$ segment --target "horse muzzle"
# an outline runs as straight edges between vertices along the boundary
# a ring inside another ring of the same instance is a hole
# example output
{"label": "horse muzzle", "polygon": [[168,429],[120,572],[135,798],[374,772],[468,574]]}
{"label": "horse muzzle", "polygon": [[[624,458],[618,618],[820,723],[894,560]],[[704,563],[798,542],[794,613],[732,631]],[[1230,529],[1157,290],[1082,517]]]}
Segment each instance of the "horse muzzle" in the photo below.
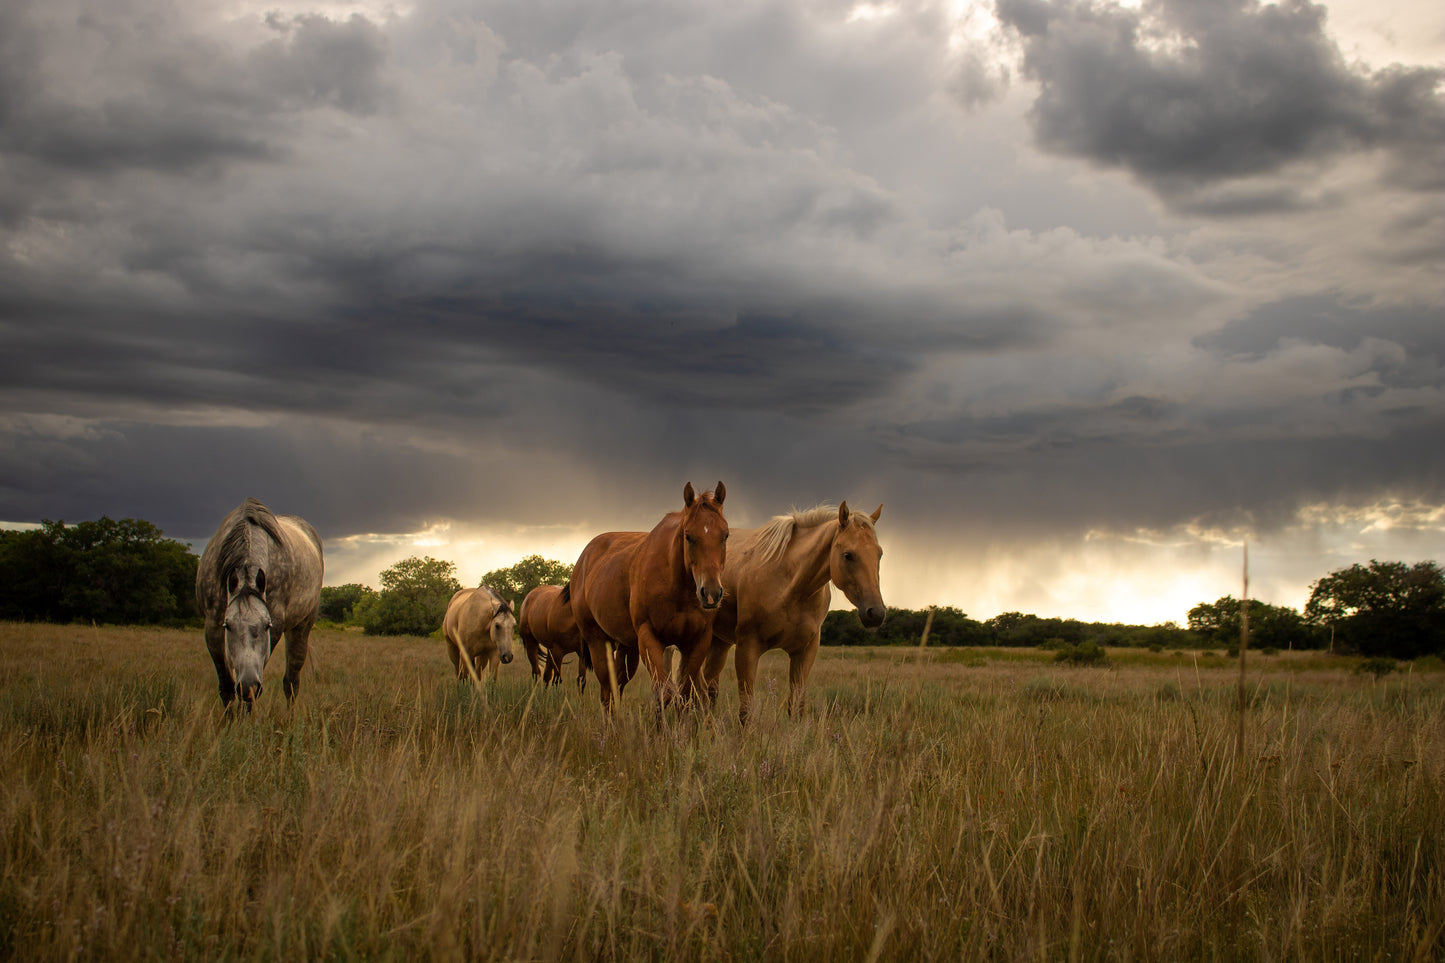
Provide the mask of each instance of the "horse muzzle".
{"label": "horse muzzle", "polygon": [[882,604],[876,605],[860,606],[858,612],[860,620],[866,628],[877,628],[885,622],[886,609]]}
{"label": "horse muzzle", "polygon": [[513,660],[514,657],[512,653],[504,653],[500,655],[500,662],[503,664],[510,664]]}
{"label": "horse muzzle", "polygon": [[702,608],[709,611],[717,609],[721,604],[724,592],[720,586],[716,588],[699,587],[698,592],[698,598]]}

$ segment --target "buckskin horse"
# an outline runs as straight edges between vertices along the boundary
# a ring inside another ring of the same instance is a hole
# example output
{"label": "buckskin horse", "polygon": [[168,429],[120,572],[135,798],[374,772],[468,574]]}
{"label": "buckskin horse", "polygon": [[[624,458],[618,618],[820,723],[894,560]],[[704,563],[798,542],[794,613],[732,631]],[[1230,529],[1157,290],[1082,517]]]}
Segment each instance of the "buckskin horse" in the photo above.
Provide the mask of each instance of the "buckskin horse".
{"label": "buckskin horse", "polygon": [[308,649],[309,633],[317,617],[324,566],[321,538],[310,524],[296,515],[276,515],[258,500],[250,497],[228,514],[205,547],[197,569],[196,602],[204,620],[204,638],[217,672],[221,702],[229,708],[239,691],[248,712],[261,692],[264,669],[275,644],[284,633],[286,644],[286,667],[282,685],[289,705],[295,698]]}
{"label": "buckskin horse", "polygon": [[516,621],[512,613],[512,604],[485,585],[476,588],[463,589],[455,593],[448,605],[442,628],[449,658],[460,681],[470,676],[479,683],[482,669],[489,667],[493,683],[498,679],[500,664],[509,664],[513,659],[512,645]]}
{"label": "buckskin horse", "polygon": [[[726,490],[720,481],[714,491],[696,495],[689,481],[683,491],[684,509],[667,514],[650,532],[608,532],[594,538],[577,558],[570,583],[572,611],[598,677],[602,705],[609,713],[640,659],[652,677],[654,702],[660,721],[664,707],[680,696],[689,701],[701,692],[701,670],[712,639],[713,621],[724,596],[722,577],[729,531],[722,510]],[[681,655],[681,689],[669,678],[664,648],[676,645]],[[615,660],[608,651],[609,642],[617,645]]]}
{"label": "buckskin horse", "polygon": [[587,671],[590,666],[589,654],[573,617],[570,599],[570,586],[541,585],[532,589],[523,600],[519,610],[517,626],[535,681],[539,680],[545,684],[556,684],[560,682],[562,662],[567,655],[575,653],[579,656],[577,683],[580,691],[585,689]]}
{"label": "buckskin horse", "polygon": [[736,548],[728,555],[723,574],[724,600],[713,624],[714,639],[703,672],[709,703],[714,706],[729,647],[736,643],[735,664],[739,693],[741,723],[747,723],[760,655],[779,648],[790,656],[789,714],[802,710],[807,680],[818,652],[821,627],[831,604],[830,582],[842,590],[866,627],[877,627],[884,622],[885,608],[879,585],[879,566],[882,553],[874,530],[883,506],[870,515],[851,511],[845,501],[836,509],[829,506],[774,517],[766,526],[755,530],[738,529]]}

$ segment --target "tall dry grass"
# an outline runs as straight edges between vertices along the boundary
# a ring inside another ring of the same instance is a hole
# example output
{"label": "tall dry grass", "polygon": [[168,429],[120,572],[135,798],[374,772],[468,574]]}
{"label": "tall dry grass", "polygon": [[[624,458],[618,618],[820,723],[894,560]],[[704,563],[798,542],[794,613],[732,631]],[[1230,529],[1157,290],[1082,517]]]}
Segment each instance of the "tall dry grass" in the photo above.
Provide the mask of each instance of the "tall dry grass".
{"label": "tall dry grass", "polygon": [[730,689],[715,716],[652,724],[645,679],[629,688],[615,723],[604,722],[594,691],[536,690],[516,662],[484,693],[455,683],[440,642],[318,632],[294,714],[272,678],[255,714],[228,721],[198,632],[0,625],[0,956],[19,959],[1022,959],[1432,959],[1445,948],[1445,673],[1415,674],[1382,683],[1304,662],[1263,658],[1251,675],[1246,754],[1234,756],[1236,668],[1230,660],[1161,655],[1113,669],[1058,669],[1026,653],[823,652],[803,716],[785,716],[786,659],[765,657],[755,720],[740,732]]}

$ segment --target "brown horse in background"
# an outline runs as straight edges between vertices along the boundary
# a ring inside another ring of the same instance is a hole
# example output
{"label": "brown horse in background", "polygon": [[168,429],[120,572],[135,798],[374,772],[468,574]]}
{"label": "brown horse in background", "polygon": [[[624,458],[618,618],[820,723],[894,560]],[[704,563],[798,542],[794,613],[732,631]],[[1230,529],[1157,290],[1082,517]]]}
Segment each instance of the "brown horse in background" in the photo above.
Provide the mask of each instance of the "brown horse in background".
{"label": "brown horse in background", "polygon": [[590,663],[588,648],[583,641],[572,612],[570,586],[541,585],[531,590],[521,603],[517,626],[535,681],[539,680],[545,684],[559,684],[562,664],[566,656],[575,652],[578,656],[578,691],[585,690],[586,676]]}
{"label": "brown horse in background", "polygon": [[807,680],[819,648],[821,627],[831,605],[830,583],[838,586],[855,606],[865,627],[881,626],[886,612],[879,585],[879,566],[882,553],[874,530],[883,506],[870,515],[850,511],[845,501],[837,510],[827,506],[774,517],[768,525],[756,530],[739,530],[738,548],[729,554],[723,574],[725,599],[713,625],[714,638],[703,673],[709,700],[715,706],[719,682],[730,646],[736,643],[735,668],[738,680],[741,722],[747,723],[760,654],[776,647],[790,657],[789,714],[802,709]]}
{"label": "brown horse in background", "polygon": [[[572,611],[599,679],[602,704],[609,712],[641,659],[652,678],[655,705],[660,719],[663,708],[679,695],[678,686],[670,679],[663,649],[676,645],[682,656],[681,695],[688,700],[701,691],[701,672],[712,638],[713,621],[724,596],[722,577],[729,531],[722,509],[726,489],[720,481],[714,491],[696,495],[690,483],[684,487],[684,509],[667,515],[649,532],[608,532],[594,538],[577,559],[570,582]],[[607,649],[612,642],[618,647],[615,660]]]}

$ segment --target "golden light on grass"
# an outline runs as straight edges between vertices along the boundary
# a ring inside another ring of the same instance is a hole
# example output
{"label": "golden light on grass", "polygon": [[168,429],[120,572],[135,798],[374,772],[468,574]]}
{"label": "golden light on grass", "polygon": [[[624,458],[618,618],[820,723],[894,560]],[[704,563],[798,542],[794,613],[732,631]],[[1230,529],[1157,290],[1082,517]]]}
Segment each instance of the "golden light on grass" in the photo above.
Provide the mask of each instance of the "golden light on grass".
{"label": "golden light on grass", "polygon": [[225,718],[198,632],[0,625],[0,957],[22,959],[594,959],[1439,958],[1445,908],[1445,672],[1411,672],[1374,683],[1317,654],[1257,655],[1249,663],[1248,752],[1235,755],[1237,665],[1222,656],[1113,650],[1114,669],[1056,668],[1037,650],[825,649],[802,717],[785,715],[786,659],[763,659],[755,720],[740,732],[729,686],[715,715],[653,725],[646,680],[632,683],[612,724],[603,719],[594,688],[534,690],[523,665],[482,690],[455,681],[440,642],[318,631],[294,713],[268,691],[251,717]]}

